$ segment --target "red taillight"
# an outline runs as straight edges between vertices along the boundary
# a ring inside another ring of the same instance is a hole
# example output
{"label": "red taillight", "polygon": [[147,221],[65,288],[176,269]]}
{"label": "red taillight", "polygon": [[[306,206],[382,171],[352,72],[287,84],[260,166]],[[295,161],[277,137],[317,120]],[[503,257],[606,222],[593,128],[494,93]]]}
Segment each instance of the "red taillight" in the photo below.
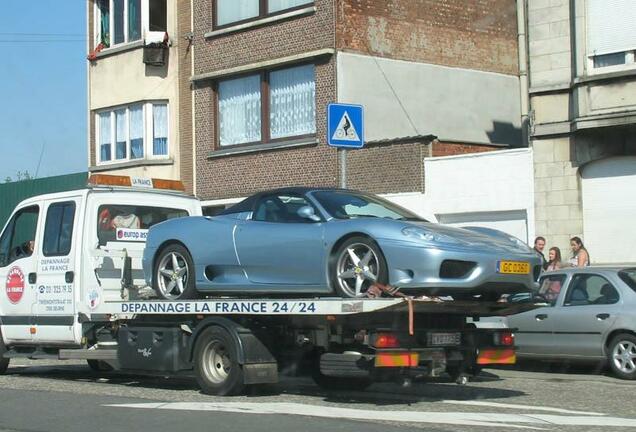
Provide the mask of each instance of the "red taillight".
{"label": "red taillight", "polygon": [[500,332],[498,337],[498,341],[497,345],[508,346],[513,346],[514,344],[514,334],[511,332]]}
{"label": "red taillight", "polygon": [[374,346],[377,348],[399,348],[399,341],[396,335],[388,333],[380,333],[376,335],[375,340]]}

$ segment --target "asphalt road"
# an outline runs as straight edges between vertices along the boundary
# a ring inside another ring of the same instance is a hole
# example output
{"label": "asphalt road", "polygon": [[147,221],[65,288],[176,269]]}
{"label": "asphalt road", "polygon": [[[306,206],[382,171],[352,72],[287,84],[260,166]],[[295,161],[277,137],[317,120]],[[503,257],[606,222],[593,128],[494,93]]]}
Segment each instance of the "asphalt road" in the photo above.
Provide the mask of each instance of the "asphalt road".
{"label": "asphalt road", "polygon": [[246,396],[228,398],[207,396],[199,392],[194,381],[186,378],[170,379],[113,373],[97,375],[81,362],[21,361],[13,361],[7,375],[0,376],[0,431],[54,432],[140,430],[150,430],[154,432],[215,431],[364,431],[480,431],[540,430],[557,431],[636,430],[636,382],[621,381],[589,368],[576,368],[565,372],[559,367],[540,367],[530,371],[515,369],[486,370],[480,377],[465,386],[459,386],[442,378],[405,387],[394,384],[377,384],[364,392],[324,392],[307,379],[287,378],[277,386],[259,387]]}

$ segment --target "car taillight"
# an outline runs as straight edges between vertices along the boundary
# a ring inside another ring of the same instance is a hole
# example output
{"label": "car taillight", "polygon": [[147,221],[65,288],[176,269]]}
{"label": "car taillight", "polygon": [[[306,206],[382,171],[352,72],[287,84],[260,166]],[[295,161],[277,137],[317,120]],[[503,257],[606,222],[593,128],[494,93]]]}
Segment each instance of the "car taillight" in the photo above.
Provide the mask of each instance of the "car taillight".
{"label": "car taillight", "polygon": [[399,341],[396,335],[389,333],[380,333],[376,335],[374,344],[373,345],[377,348],[399,348]]}
{"label": "car taillight", "polygon": [[494,338],[495,345],[508,346],[513,346],[514,344],[514,334],[511,332],[507,331],[505,332],[501,332],[495,333]]}

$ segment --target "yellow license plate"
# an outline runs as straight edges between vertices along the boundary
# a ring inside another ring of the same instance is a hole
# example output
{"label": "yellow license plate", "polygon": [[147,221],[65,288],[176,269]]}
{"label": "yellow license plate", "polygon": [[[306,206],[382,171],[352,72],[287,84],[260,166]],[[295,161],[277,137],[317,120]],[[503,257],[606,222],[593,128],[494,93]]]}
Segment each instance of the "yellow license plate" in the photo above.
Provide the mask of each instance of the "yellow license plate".
{"label": "yellow license plate", "polygon": [[503,274],[530,274],[530,265],[528,262],[512,261],[499,261],[497,265],[497,272]]}

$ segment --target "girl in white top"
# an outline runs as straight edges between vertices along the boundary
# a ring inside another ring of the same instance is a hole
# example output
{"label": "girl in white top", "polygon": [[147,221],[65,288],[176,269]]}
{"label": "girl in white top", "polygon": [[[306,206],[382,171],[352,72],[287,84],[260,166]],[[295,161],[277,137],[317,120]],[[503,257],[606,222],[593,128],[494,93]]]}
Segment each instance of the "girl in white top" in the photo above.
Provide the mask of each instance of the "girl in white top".
{"label": "girl in white top", "polygon": [[573,254],[572,258],[569,260],[569,264],[573,267],[585,267],[590,265],[589,255],[586,249],[583,244],[582,240],[578,237],[574,237],[570,239],[570,243]]}

